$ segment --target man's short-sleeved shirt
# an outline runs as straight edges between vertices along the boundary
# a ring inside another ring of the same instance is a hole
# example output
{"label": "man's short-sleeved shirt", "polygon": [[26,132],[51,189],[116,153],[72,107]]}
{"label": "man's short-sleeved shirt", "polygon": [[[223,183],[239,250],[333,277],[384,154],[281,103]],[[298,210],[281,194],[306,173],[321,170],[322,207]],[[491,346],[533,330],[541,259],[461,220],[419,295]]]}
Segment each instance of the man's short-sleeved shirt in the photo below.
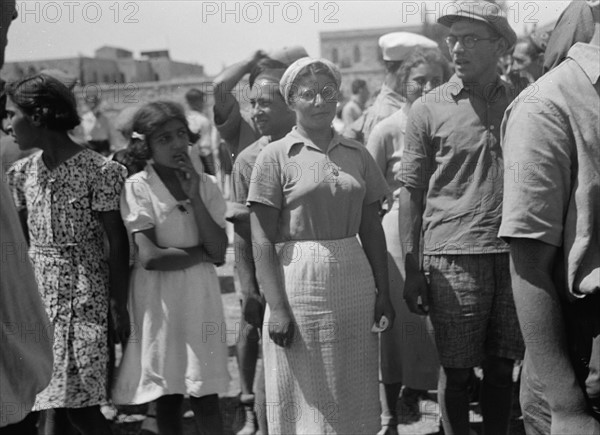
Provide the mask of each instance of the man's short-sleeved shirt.
{"label": "man's short-sleeved shirt", "polygon": [[499,78],[490,90],[487,100],[464,85],[455,74],[449,82],[435,89],[413,104],[407,124],[403,157],[398,179],[407,188],[426,191],[426,201],[423,218],[424,255],[486,254],[508,252],[508,245],[497,237],[502,212],[503,162],[499,134],[504,111],[513,99],[513,89]]}
{"label": "man's short-sleeved shirt", "polygon": [[233,182],[233,200],[238,203],[246,205],[249,187],[254,167],[259,154],[270,141],[270,136],[263,136],[255,142],[244,149],[237,157],[234,165],[232,174]]}
{"label": "man's short-sleeved shirt", "polygon": [[576,297],[600,292],[600,47],[579,43],[571,48],[565,61],[536,82],[537,93],[528,100],[519,99],[508,109],[503,128],[503,147],[506,161],[503,218],[499,233],[500,237],[534,239],[561,248],[566,281],[559,288],[568,289],[569,295]]}
{"label": "man's short-sleeved shirt", "polygon": [[383,199],[389,192],[385,179],[370,154],[360,143],[335,134],[326,153],[302,135],[294,128],[290,133],[280,140],[270,143],[260,152],[253,171],[247,203],[261,203],[280,210],[277,241],[302,240],[334,240],[355,236],[359,230],[363,207]]}

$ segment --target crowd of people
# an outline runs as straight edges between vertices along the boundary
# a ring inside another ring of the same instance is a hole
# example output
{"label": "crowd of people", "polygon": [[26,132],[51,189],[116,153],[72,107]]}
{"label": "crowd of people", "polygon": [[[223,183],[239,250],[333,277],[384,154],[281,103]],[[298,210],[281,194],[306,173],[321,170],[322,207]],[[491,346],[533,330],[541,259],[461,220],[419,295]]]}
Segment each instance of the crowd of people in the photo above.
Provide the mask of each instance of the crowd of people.
{"label": "crowd of people", "polygon": [[[526,434],[600,434],[600,0],[572,1],[549,34],[518,38],[498,6],[482,0],[460,4],[437,21],[449,30],[445,40],[450,62],[435,41],[414,33],[394,32],[379,39],[386,77],[370,105],[367,81],[355,79],[350,100],[341,106],[342,71],[329,60],[312,57],[300,46],[267,54],[260,49],[215,77],[212,114],[205,116],[206,94],[196,88],[186,92],[184,105],[160,99],[126,111],[116,129],[103,117],[98,96],[91,99],[83,116],[73,93],[74,81],[57,71],[45,71],[5,85],[2,126],[12,153],[10,167],[2,168],[0,311],[2,326],[0,361],[0,434],[112,434],[101,406],[152,403],[145,433],[182,434],[182,403],[187,395],[200,434],[221,434],[225,431],[218,396],[229,391],[228,347],[218,330],[226,324],[216,268],[224,263],[231,241],[235,248],[235,278],[243,324],[236,344],[244,422],[237,434],[397,434],[399,401],[418,416],[420,402],[436,390],[444,434],[469,435],[469,405],[478,390],[485,435],[510,433],[515,367],[520,367],[520,405]],[[12,12],[1,15],[0,68]],[[127,142],[126,148],[110,154],[113,129]],[[249,94],[233,92],[248,75]],[[122,358],[115,365],[115,343],[122,344]]]}

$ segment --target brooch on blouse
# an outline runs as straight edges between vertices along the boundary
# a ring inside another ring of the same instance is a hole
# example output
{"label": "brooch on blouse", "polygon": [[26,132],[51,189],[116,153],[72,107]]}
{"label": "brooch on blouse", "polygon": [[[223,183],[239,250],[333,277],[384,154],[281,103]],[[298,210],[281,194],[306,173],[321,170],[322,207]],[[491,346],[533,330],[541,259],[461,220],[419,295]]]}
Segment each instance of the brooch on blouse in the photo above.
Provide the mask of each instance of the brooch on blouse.
{"label": "brooch on blouse", "polygon": [[189,203],[189,199],[185,201],[179,202],[176,207],[181,212],[185,214],[189,214],[189,212],[185,205],[185,204]]}

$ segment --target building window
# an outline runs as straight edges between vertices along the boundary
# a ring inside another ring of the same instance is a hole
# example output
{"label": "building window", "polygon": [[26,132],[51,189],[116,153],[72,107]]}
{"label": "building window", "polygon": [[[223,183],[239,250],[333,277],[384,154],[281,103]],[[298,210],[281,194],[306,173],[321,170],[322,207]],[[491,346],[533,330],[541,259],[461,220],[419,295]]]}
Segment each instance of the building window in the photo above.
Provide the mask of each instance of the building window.
{"label": "building window", "polygon": [[333,48],[332,53],[332,62],[334,63],[338,63],[339,59],[339,56],[337,48]]}
{"label": "building window", "polygon": [[354,63],[360,63],[361,61],[361,53],[360,48],[357,44],[354,48]]}

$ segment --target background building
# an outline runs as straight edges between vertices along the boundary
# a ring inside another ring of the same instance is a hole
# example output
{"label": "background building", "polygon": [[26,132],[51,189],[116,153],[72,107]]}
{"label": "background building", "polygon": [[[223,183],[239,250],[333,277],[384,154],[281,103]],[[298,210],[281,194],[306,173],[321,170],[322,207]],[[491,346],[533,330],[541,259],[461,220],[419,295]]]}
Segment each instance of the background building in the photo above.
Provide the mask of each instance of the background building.
{"label": "background building", "polygon": [[25,76],[34,74],[44,69],[59,69],[72,76],[77,77],[81,86],[92,84],[117,84],[168,81],[188,77],[204,77],[204,66],[174,61],[170,59],[168,50],[164,50],[142,53],[143,59],[135,59],[132,52],[118,47],[104,46],[96,50],[94,58],[82,56],[70,58],[37,60],[17,62],[7,62],[2,70],[3,76],[8,82]]}

